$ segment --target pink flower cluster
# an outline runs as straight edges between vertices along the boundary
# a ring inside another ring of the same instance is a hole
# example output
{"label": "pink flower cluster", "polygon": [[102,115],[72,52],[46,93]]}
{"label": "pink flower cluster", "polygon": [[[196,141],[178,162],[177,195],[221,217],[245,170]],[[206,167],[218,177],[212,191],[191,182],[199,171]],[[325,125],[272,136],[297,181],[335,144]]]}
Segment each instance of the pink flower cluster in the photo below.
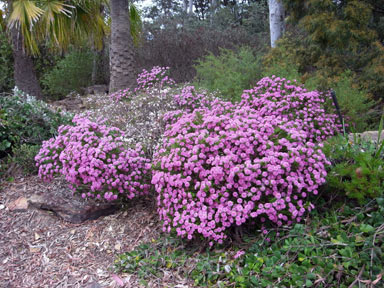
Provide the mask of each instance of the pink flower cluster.
{"label": "pink flower cluster", "polygon": [[109,127],[100,122],[93,122],[88,119],[76,116],[73,121],[76,126],[63,126],[59,127],[59,135],[43,143],[42,147],[35,159],[39,170],[39,175],[43,180],[48,181],[52,179],[55,174],[63,174],[73,189],[82,192],[82,198],[95,197],[99,199],[114,200],[123,195],[130,199],[138,195],[146,194],[149,190],[150,186],[148,182],[150,167],[150,160],[143,157],[143,153],[139,145],[134,149],[127,148],[124,141],[123,134],[119,128]]}
{"label": "pink flower cluster", "polygon": [[132,95],[140,92],[145,92],[156,87],[159,91],[165,87],[171,87],[175,85],[175,81],[168,76],[169,72],[169,67],[163,67],[155,66],[149,72],[145,69],[138,75],[137,80],[137,86],[133,91],[129,88],[123,89],[111,94],[110,95],[111,99],[115,100],[116,102],[125,99],[131,99]]}
{"label": "pink flower cluster", "polygon": [[337,132],[334,115],[326,114],[321,104],[323,100],[318,92],[309,92],[280,78],[263,78],[256,88],[244,92],[241,106],[218,100],[213,100],[208,107],[203,105],[194,111],[180,112],[171,124],[167,126],[162,145],[154,156],[152,176],[152,181],[158,194],[158,212],[163,222],[163,230],[169,232],[174,231],[181,237],[191,239],[199,235],[220,243],[227,237],[227,229],[235,225],[239,226],[253,218],[258,219],[261,223],[268,221],[279,226],[301,221],[305,213],[314,207],[307,197],[317,194],[319,186],[325,182],[326,172],[325,166],[328,162],[316,141],[323,139]]}
{"label": "pink flower cluster", "polygon": [[161,88],[167,86],[167,87],[171,87],[175,85],[175,81],[168,76],[170,67],[162,67],[156,66],[151,69],[151,71],[147,71],[146,69],[143,69],[142,73],[139,74],[137,78],[138,89],[142,90],[155,87],[156,86]]}
{"label": "pink flower cluster", "polygon": [[244,91],[242,97],[241,105],[250,106],[256,110],[262,116],[276,115],[287,119],[296,121],[301,129],[306,132],[308,140],[319,142],[326,139],[341,130],[341,126],[337,120],[337,115],[326,113],[324,106],[328,96],[317,91],[308,91],[304,88],[296,83],[285,79],[273,76],[272,79],[268,77],[261,79],[253,89]]}

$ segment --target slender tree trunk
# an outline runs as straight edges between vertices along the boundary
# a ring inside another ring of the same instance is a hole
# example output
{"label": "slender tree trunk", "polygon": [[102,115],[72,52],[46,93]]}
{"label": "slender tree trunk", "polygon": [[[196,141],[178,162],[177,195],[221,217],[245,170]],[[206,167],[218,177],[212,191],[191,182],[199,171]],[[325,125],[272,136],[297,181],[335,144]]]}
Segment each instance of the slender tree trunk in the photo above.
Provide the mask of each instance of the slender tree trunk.
{"label": "slender tree trunk", "polygon": [[12,46],[14,61],[14,76],[15,84],[19,89],[28,94],[36,97],[40,99],[42,98],[42,91],[34,67],[32,59],[29,55],[26,54],[23,48],[23,40],[21,32],[16,28],[12,28],[10,32],[11,34]]}
{"label": "slender tree trunk", "polygon": [[117,90],[135,86],[136,84],[136,73],[135,56],[132,38],[130,32],[129,4],[128,0],[110,0],[111,12],[111,34],[110,57],[110,87],[109,91],[112,92]]}
{"label": "slender tree trunk", "polygon": [[189,12],[187,13],[192,14],[193,12],[193,0],[189,0]]}
{"label": "slender tree trunk", "polygon": [[188,11],[188,0],[183,0],[183,10],[186,14]]}
{"label": "slender tree trunk", "polygon": [[268,0],[269,8],[270,31],[271,45],[272,48],[276,47],[276,41],[281,38],[284,32],[285,28],[284,18],[285,16],[284,6],[283,5],[282,0]]}

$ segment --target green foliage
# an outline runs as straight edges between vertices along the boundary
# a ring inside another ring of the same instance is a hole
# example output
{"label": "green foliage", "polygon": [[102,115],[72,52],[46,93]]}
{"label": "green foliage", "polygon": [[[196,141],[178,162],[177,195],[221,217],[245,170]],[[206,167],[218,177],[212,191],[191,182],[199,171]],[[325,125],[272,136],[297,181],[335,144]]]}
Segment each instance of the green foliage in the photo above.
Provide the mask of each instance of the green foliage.
{"label": "green foliage", "polygon": [[315,78],[321,89],[325,89],[333,86],[344,71],[351,70],[355,83],[354,88],[361,89],[371,97],[377,100],[381,100],[384,92],[384,49],[380,33],[380,18],[377,14],[374,5],[367,0],[362,1],[352,0],[346,1],[300,0],[290,1],[286,0],[285,4],[290,15],[291,25],[287,34],[280,40],[277,48],[272,50],[266,58],[265,64],[267,67],[279,64],[286,66],[294,64],[300,74],[303,82],[310,78]]}
{"label": "green foliage", "polygon": [[81,90],[79,89],[91,85],[92,75],[92,68],[94,55],[90,52],[74,51],[67,55],[57,63],[56,67],[44,75],[42,81],[46,88],[45,93],[50,94],[50,97],[57,98],[63,98],[71,92]]}
{"label": "green foliage", "polygon": [[384,189],[384,155],[382,150],[384,143],[383,141],[377,143],[370,140],[360,139],[355,135],[353,140],[339,136],[329,140],[325,143],[324,152],[332,164],[327,177],[327,190],[340,193],[350,198],[356,199],[361,203],[369,199],[382,196]]}
{"label": "green foliage", "polygon": [[211,53],[198,62],[196,66],[197,78],[199,85],[211,91],[219,91],[224,99],[234,101],[239,101],[243,90],[251,88],[261,76],[261,57],[255,54],[255,52],[251,49],[246,47],[242,47],[237,51],[225,49],[221,49],[219,56],[216,56]]}
{"label": "green foliage", "polygon": [[[198,253],[199,245],[188,249],[182,241],[165,238],[138,246],[135,250],[120,255],[115,262],[115,269],[121,272],[125,272],[137,275],[142,280],[144,285],[148,280],[177,272],[183,277],[192,278],[196,286],[225,287],[348,287],[353,283],[357,285],[366,285],[374,283],[379,287],[384,284],[381,278],[384,267],[383,263],[384,241],[384,198],[378,198],[361,207],[353,207],[342,203],[335,207],[331,207],[330,211],[315,211],[312,220],[305,225],[297,224],[291,229],[282,228],[269,230],[268,234],[262,235],[250,236],[244,239],[243,249],[239,251],[228,249],[208,250]],[[326,206],[326,202],[321,205]]]}
{"label": "green foliage", "polygon": [[25,173],[23,174],[37,174],[38,169],[37,169],[35,161],[35,157],[39,151],[41,147],[40,145],[33,145],[23,144],[21,145],[13,148],[12,151],[12,155],[8,160],[9,163],[13,163],[18,167]]}
{"label": "green foliage", "polygon": [[[266,67],[265,68],[263,72],[263,77],[272,77],[273,75],[277,76],[281,78],[285,78],[289,80],[295,80],[300,81],[301,79],[301,75],[298,70],[298,67],[294,64],[289,61],[281,61],[281,59],[277,62],[270,63],[270,65]],[[314,90],[316,89],[312,89],[310,90]],[[288,59],[283,59],[286,60]]]}
{"label": "green foliage", "polygon": [[[377,111],[373,110],[377,103],[368,97],[368,92],[362,89],[358,89],[355,84],[355,79],[353,76],[351,71],[347,70],[347,71],[339,75],[331,85],[332,88],[335,92],[341,111],[346,123],[357,132],[361,132],[367,129],[370,120],[377,119]],[[305,85],[309,90],[314,87],[318,88],[321,86],[316,77],[313,77],[306,80]]]}
{"label": "green foliage", "polygon": [[1,26],[0,27],[0,68],[1,66],[0,73],[0,92],[4,92],[9,91],[14,87],[13,72],[13,60],[12,49],[7,39],[5,32],[3,32]]}
{"label": "green foliage", "polygon": [[2,95],[0,98],[0,159],[22,144],[35,145],[40,145],[44,139],[46,140],[57,134],[57,130],[60,125],[70,123],[72,117],[71,115],[53,111],[47,104],[32,97],[25,95],[18,90],[15,90],[15,95]]}

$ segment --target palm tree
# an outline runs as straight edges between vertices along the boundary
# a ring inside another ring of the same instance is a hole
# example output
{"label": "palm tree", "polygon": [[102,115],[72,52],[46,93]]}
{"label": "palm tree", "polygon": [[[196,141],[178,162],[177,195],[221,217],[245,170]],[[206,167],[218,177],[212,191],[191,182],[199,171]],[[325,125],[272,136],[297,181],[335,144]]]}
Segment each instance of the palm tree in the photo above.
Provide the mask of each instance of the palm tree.
{"label": "palm tree", "polygon": [[12,46],[14,57],[14,71],[15,83],[18,88],[27,93],[39,97],[43,96],[41,90],[30,55],[35,55],[39,54],[38,43],[44,43],[57,50],[64,50],[68,48],[71,43],[77,43],[86,39],[90,39],[95,43],[94,45],[100,47],[107,28],[106,23],[100,12],[100,5],[105,4],[106,0],[74,0],[70,1],[48,0],[40,0],[36,1],[26,0],[9,0],[4,10],[8,13],[8,30],[10,33]]}
{"label": "palm tree", "polygon": [[135,84],[136,74],[135,53],[134,42],[137,41],[141,26],[141,20],[138,12],[135,6],[129,3],[129,0],[110,0],[111,16],[111,35],[110,58],[110,92],[129,87],[133,87]]}

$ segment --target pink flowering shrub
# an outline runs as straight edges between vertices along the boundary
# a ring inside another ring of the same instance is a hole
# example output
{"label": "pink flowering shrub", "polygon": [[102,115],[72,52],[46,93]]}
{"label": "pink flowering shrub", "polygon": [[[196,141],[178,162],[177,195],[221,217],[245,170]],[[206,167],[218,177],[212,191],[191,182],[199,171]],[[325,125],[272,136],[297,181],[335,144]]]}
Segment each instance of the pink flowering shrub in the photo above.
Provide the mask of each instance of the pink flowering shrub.
{"label": "pink flowering shrub", "polygon": [[289,120],[293,120],[297,122],[300,128],[306,132],[306,139],[313,141],[320,142],[336,134],[341,128],[335,114],[326,113],[324,106],[328,96],[316,91],[309,91],[294,82],[278,77],[265,77],[259,81],[253,89],[244,91],[242,97],[241,105],[249,106],[256,110],[260,116],[268,116],[272,115],[279,116]]}
{"label": "pink flowering shrub", "polygon": [[113,127],[109,127],[100,122],[93,122],[85,118],[75,117],[73,121],[76,126],[60,126],[57,137],[44,142],[42,147],[35,159],[39,170],[39,175],[43,180],[48,181],[52,179],[55,174],[63,174],[73,189],[83,192],[82,197],[90,197],[103,198],[107,200],[114,200],[121,196],[125,196],[130,199],[138,195],[146,194],[150,187],[147,183],[150,166],[149,160],[143,157],[143,153],[139,145],[134,149],[127,148],[124,139],[124,134],[120,129]]}
{"label": "pink flowering shrub", "polygon": [[230,103],[215,100],[209,108],[197,109],[190,113],[184,113],[171,125],[167,127],[162,146],[155,155],[152,181],[158,194],[158,211],[163,223],[163,230],[168,232],[173,231],[178,235],[190,239],[199,236],[221,243],[227,236],[228,228],[235,225],[239,226],[251,219],[257,219],[261,222],[268,221],[278,225],[289,224],[300,221],[305,213],[313,208],[307,197],[318,193],[318,186],[325,182],[327,160],[317,145],[308,139],[306,130],[301,129],[302,121],[295,122],[279,115],[264,115],[247,106],[237,107]]}
{"label": "pink flowering shrub", "polygon": [[111,94],[110,95],[111,99],[115,100],[117,102],[125,99],[129,100],[134,95],[141,92],[147,92],[154,89],[160,90],[168,87],[172,87],[176,84],[175,81],[168,76],[169,72],[169,67],[163,67],[155,66],[149,72],[145,69],[138,75],[137,80],[137,87],[132,90],[129,88],[123,89]]}

